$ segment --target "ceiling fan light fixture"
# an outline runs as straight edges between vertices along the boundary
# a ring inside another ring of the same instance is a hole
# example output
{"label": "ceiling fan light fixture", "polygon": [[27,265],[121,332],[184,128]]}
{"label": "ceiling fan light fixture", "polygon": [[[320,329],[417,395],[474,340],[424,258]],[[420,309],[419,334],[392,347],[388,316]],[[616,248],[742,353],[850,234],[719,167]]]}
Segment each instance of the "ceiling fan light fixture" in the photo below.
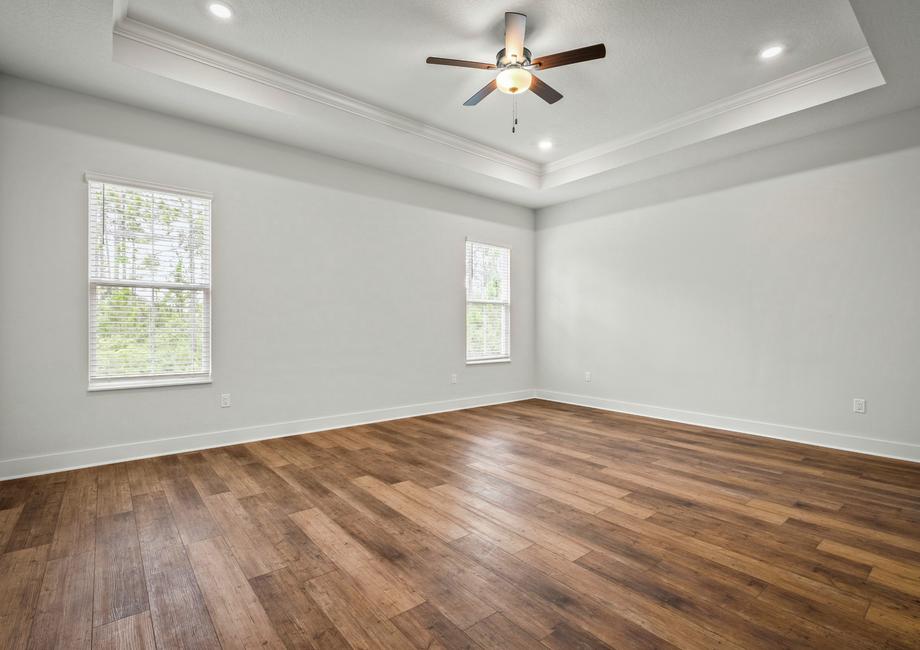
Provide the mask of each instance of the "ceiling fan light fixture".
{"label": "ceiling fan light fixture", "polygon": [[497,88],[502,92],[508,94],[516,94],[524,92],[530,88],[532,77],[530,72],[523,68],[515,66],[511,66],[500,71],[496,78]]}

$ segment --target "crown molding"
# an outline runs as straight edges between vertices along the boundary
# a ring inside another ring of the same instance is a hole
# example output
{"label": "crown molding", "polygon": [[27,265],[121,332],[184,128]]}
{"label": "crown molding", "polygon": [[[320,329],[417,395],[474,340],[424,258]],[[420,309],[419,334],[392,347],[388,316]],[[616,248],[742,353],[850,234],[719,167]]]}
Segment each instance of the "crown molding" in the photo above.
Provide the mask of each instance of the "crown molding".
{"label": "crown molding", "polygon": [[708,121],[725,114],[796,91],[805,87],[858,69],[865,66],[876,66],[876,62],[869,48],[865,47],[814,65],[781,78],[689,111],[651,127],[596,146],[543,165],[540,176],[543,176],[596,159],[682,129]]}
{"label": "crown molding", "polygon": [[502,151],[377,106],[227,53],[142,22],[126,17],[115,24],[112,32],[115,37],[130,40],[247,80],[252,81],[285,93],[330,107],[350,114],[511,168],[536,177],[543,171],[541,164]]}
{"label": "crown molding", "polygon": [[[539,192],[603,174],[629,179],[635,164],[722,135],[884,84],[884,79],[868,46],[681,114],[653,126],[598,145],[560,159],[543,164],[526,159],[225,52],[125,16],[113,26],[114,60],[198,87],[282,112],[308,116],[314,103],[418,139],[414,143],[383,136],[392,144],[420,154],[419,159],[442,165],[444,169],[459,168]],[[445,148],[422,150],[422,140]]]}

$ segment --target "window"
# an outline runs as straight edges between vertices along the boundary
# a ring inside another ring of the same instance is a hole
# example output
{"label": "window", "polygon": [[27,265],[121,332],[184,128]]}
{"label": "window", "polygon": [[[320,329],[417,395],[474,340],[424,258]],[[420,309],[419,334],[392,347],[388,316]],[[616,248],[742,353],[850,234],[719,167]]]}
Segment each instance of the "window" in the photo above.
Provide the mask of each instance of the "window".
{"label": "window", "polygon": [[510,361],[510,249],[467,240],[466,245],[466,363]]}
{"label": "window", "polygon": [[117,179],[87,175],[89,208],[89,390],[210,382],[210,195]]}

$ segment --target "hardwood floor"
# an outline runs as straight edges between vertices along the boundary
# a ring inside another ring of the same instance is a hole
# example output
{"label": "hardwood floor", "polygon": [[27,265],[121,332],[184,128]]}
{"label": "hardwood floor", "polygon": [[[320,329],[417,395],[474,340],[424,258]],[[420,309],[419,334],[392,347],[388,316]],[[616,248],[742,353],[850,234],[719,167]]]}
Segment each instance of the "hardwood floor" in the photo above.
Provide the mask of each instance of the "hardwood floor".
{"label": "hardwood floor", "polygon": [[0,494],[0,648],[502,648],[920,648],[920,465],[532,400],[2,482]]}

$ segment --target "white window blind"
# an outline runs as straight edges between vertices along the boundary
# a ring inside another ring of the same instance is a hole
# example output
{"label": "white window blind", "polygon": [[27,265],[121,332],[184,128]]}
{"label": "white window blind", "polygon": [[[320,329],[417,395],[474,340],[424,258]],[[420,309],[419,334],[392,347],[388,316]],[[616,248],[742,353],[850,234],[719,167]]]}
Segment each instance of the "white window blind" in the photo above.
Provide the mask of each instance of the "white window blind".
{"label": "white window blind", "polygon": [[467,240],[466,245],[466,357],[467,363],[506,361],[510,359],[510,249],[503,247]]}
{"label": "white window blind", "polygon": [[210,342],[210,238],[211,200],[208,196],[116,182],[87,175],[89,207],[89,389],[197,383],[210,380],[211,351]]}

